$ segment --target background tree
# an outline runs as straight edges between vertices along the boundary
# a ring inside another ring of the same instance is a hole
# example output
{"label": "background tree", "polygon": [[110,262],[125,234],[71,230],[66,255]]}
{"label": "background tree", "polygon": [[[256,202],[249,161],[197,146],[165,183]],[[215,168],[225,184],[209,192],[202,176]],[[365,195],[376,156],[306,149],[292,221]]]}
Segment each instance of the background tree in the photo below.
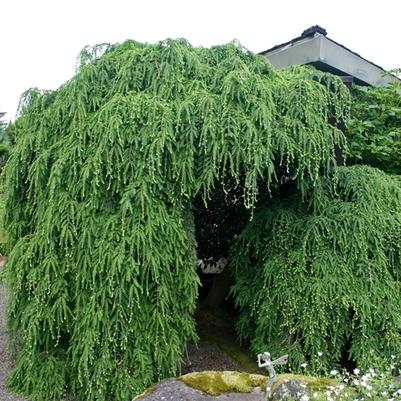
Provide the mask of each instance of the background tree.
{"label": "background tree", "polygon": [[6,160],[7,160],[9,152],[10,140],[8,135],[7,134],[7,123],[3,120],[6,113],[0,112],[0,168],[4,165]]}
{"label": "background tree", "polygon": [[379,88],[367,88],[355,87],[353,91],[354,95],[352,103],[352,109],[351,118],[348,124],[349,151],[350,163],[365,163],[379,168],[387,172],[397,174],[401,173],[401,84],[394,84],[387,87]]}
{"label": "background tree", "polygon": [[200,195],[206,203],[218,184],[240,186],[242,203],[252,210],[260,193],[278,184],[282,176],[291,177],[302,192],[335,165],[335,148],[344,144],[344,136],[335,124],[348,115],[349,94],[339,79],[305,67],[275,71],[264,57],[250,53],[236,43],[207,49],[193,48],[184,40],[147,45],[131,41],[118,45],[104,45],[82,51],[80,69],[73,78],[55,92],[28,91],[23,99],[20,116],[12,126],[17,141],[6,167],[7,194],[6,205],[6,224],[9,236],[10,255],[3,275],[10,292],[9,323],[12,339],[22,339],[16,367],[8,382],[12,389],[28,395],[35,401],[59,400],[68,392],[83,401],[128,400],[157,379],[174,374],[180,366],[186,341],[196,338],[193,313],[197,296],[196,251],[191,202]]}

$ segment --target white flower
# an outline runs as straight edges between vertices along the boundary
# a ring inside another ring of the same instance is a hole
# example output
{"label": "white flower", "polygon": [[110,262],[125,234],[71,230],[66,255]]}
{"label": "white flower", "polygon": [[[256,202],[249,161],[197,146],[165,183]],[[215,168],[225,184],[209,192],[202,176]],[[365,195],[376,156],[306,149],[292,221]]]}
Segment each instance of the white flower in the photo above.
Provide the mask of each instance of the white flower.
{"label": "white flower", "polygon": [[353,371],[353,372],[355,375],[359,375],[360,371],[358,368],[355,368]]}
{"label": "white flower", "polygon": [[308,395],[305,394],[300,397],[300,401],[309,401],[309,399]]}
{"label": "white flower", "polygon": [[330,371],[330,375],[335,376],[339,373],[337,370],[334,369]]}
{"label": "white flower", "polygon": [[300,366],[303,368],[306,368],[307,364],[306,362],[304,364],[303,362]]}
{"label": "white flower", "polygon": [[323,352],[319,352],[321,351],[317,352],[317,354],[320,358],[323,354]]}
{"label": "white flower", "polygon": [[395,359],[397,357],[395,355],[391,355],[391,359]]}

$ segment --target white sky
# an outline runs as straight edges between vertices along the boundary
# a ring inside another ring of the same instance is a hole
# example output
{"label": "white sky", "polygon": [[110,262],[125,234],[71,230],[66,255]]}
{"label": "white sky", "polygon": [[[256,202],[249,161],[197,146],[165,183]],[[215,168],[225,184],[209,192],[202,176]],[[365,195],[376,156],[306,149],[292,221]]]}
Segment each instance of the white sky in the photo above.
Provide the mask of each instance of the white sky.
{"label": "white sky", "polygon": [[307,27],[318,24],[326,29],[329,37],[386,69],[401,68],[401,0],[331,0],[263,0],[141,0],[1,0],[0,5],[0,111],[7,112],[7,118],[13,120],[20,96],[27,88],[56,89],[74,74],[77,53],[85,46],[105,42],[119,42],[129,39],[153,43],[166,38],[185,37],[194,46],[209,46],[228,42],[236,38],[251,51],[258,52],[299,36]]}

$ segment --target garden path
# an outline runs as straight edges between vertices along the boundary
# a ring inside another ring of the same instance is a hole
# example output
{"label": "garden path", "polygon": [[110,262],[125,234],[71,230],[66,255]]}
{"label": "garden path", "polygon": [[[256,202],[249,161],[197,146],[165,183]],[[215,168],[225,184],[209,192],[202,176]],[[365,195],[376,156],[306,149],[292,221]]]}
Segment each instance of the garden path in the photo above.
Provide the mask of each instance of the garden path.
{"label": "garden path", "polygon": [[6,319],[5,317],[6,301],[4,289],[2,285],[0,285],[0,401],[27,401],[27,399],[23,397],[12,394],[7,390],[5,385],[5,381],[9,373],[11,366],[11,359],[6,347]]}

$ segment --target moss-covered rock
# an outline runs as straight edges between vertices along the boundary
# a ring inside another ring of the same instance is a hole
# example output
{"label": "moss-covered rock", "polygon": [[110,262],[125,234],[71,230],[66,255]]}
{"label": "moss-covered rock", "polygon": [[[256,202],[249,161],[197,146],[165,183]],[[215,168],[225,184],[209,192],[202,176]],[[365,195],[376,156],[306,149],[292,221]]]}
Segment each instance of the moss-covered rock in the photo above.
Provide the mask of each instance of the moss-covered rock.
{"label": "moss-covered rock", "polygon": [[[260,387],[264,392],[267,384],[267,376],[262,375],[236,372],[226,371],[204,371],[202,372],[196,372],[187,374],[178,378],[187,385],[210,395],[219,395],[223,393],[251,393],[256,387]],[[287,381],[298,381],[306,385],[309,390],[316,392],[325,391],[328,386],[334,386],[337,384],[335,380],[323,377],[313,377],[291,374],[282,374],[277,376],[277,380],[273,387],[273,392],[280,386]]]}
{"label": "moss-covered rock", "polygon": [[[174,401],[182,401],[186,400],[197,401],[209,401],[214,400],[219,401],[228,398],[233,401],[259,401],[264,397],[263,393],[266,389],[268,377],[264,375],[237,372],[233,371],[204,371],[200,372],[194,372],[175,378],[164,380],[154,385],[133,400],[150,401],[159,401],[162,399],[168,399]],[[306,385],[305,394],[319,392],[324,394],[328,386],[334,386],[338,383],[332,379],[311,377],[299,375],[284,374],[278,376],[277,381],[273,389],[273,393],[289,383],[297,383],[301,386]]]}
{"label": "moss-covered rock", "polygon": [[276,388],[276,389],[270,396],[269,400],[274,401],[299,401],[303,400],[308,399],[310,395],[310,391],[305,384],[299,381],[295,380],[291,380],[285,382]]}
{"label": "moss-covered rock", "polygon": [[178,378],[180,380],[189,386],[210,395],[219,395],[223,393],[237,392],[238,393],[250,393],[257,387],[266,388],[267,376],[253,374],[227,371],[205,371],[203,372],[196,372],[187,374]]}
{"label": "moss-covered rock", "polygon": [[[177,378],[186,384],[186,385],[211,395],[219,395],[223,393],[251,393],[256,387],[260,387],[264,392],[266,388],[267,380],[266,376],[247,373],[231,372],[206,371],[190,373]],[[328,386],[334,386],[337,384],[334,380],[323,377],[312,377],[300,375],[288,374],[277,375],[277,380],[273,387],[273,391],[286,381],[295,380],[305,384],[312,391],[325,391]]]}
{"label": "moss-covered rock", "polygon": [[150,395],[154,392],[157,385],[158,384],[155,384],[148,388],[143,392],[135,397],[132,401],[135,401]]}
{"label": "moss-covered rock", "polygon": [[306,385],[309,390],[316,392],[324,391],[330,386],[335,386],[338,384],[335,380],[325,377],[317,377],[301,375],[293,374],[279,374],[276,381],[273,386],[272,392],[284,383],[290,381],[298,381]]}

